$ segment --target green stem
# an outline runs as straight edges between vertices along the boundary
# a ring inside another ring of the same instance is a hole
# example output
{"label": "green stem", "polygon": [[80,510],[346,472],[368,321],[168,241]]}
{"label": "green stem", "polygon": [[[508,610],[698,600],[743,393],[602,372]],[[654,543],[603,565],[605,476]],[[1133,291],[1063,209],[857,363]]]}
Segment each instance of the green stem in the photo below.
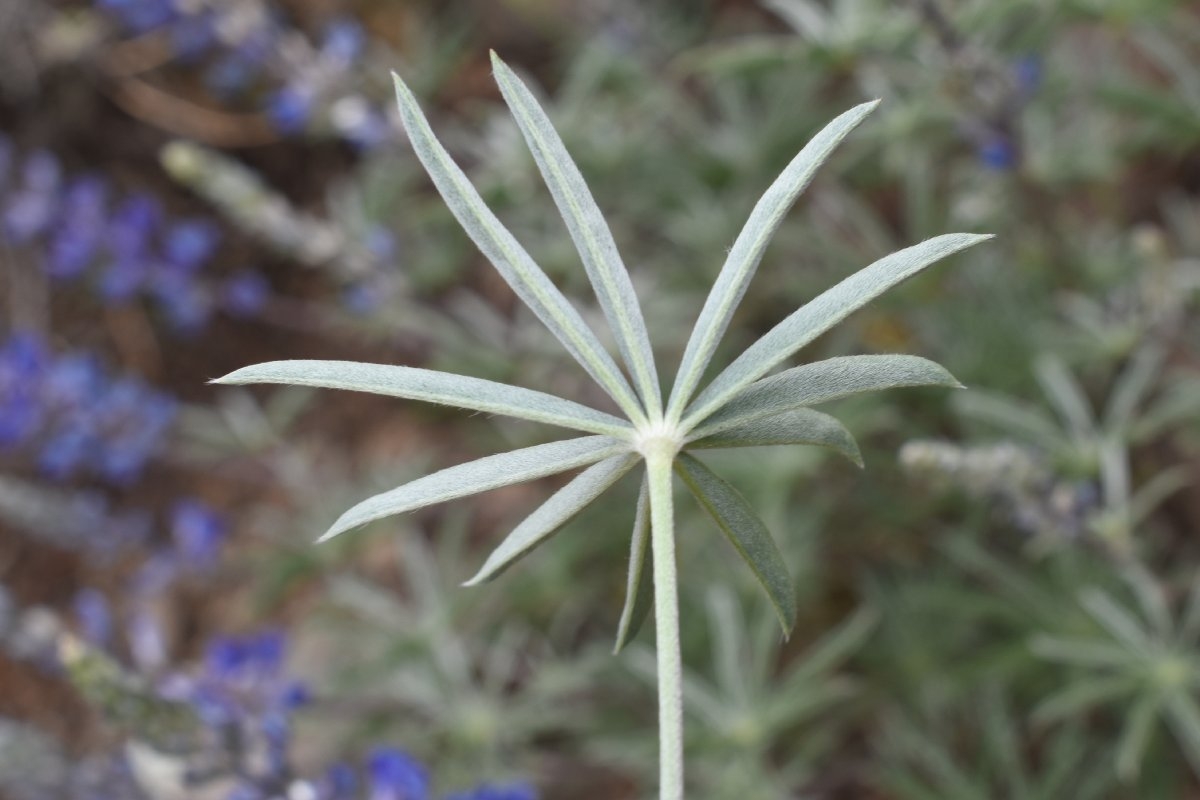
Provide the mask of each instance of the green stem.
{"label": "green stem", "polygon": [[682,800],[684,795],[682,670],[672,492],[672,464],[676,450],[674,443],[661,440],[645,448],[651,516],[658,686],[660,749],[660,800]]}

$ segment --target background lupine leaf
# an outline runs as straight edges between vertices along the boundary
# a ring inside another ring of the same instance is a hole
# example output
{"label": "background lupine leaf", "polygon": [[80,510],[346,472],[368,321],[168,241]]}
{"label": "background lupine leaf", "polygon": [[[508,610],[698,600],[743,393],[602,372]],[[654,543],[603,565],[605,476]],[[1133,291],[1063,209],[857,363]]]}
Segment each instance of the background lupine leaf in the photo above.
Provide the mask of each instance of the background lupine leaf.
{"label": "background lupine leaf", "polygon": [[680,453],[675,463],[676,470],[697,500],[749,566],[767,594],[777,615],[785,637],[789,635],[795,623],[796,613],[795,593],[790,574],[769,532],[744,498],[731,486],[713,473],[701,461],[686,453]]}
{"label": "background lupine leaf", "polygon": [[493,51],[491,55],[496,79],[574,242],[619,348],[647,407],[661,407],[661,391],[649,337],[634,288],[607,223],[600,211],[583,177],[547,116],[532,93],[510,68]]}
{"label": "background lupine leaf", "polygon": [[514,529],[489,556],[476,575],[462,585],[474,586],[494,578],[549,537],[620,479],[637,463],[639,456],[627,453],[609,458],[593,465],[556,492]]}
{"label": "background lupine leaf", "polygon": [[653,600],[653,588],[650,570],[645,569],[646,557],[650,547],[650,519],[647,481],[643,479],[637,503],[631,539],[625,598],[613,652],[617,654],[632,640],[651,611]]}
{"label": "background lupine leaf", "polygon": [[890,288],[941,259],[989,239],[991,235],[957,233],[938,236],[886,256],[827,290],[789,316],[747,349],[703,390],[686,413],[685,426],[707,418],[732,397],[836,324]]}
{"label": "background lupine leaf", "polygon": [[373,521],[430,505],[509,485],[555,474],[594,463],[629,450],[628,444],[606,436],[589,436],[543,444],[491,456],[444,469],[368,499],[347,510],[318,541],[325,541],[348,530]]}
{"label": "background lupine leaf", "polygon": [[840,142],[877,107],[879,101],[872,101],[855,107],[837,117],[811,139],[760,198],[735,242],[697,320],[685,350],[670,398],[669,414],[679,414],[695,392],[738,305],[742,299],[772,237],[798,196],[810,183],[819,167],[826,161]]}
{"label": "background lupine leaf", "polygon": [[411,92],[398,75],[393,75],[402,120],[415,152],[454,215],[466,232],[515,292],[597,382],[609,393],[627,415],[636,420],[643,417],[641,406],[619,368],[576,310],[512,235],[486,205],[467,177],[436,138]]}
{"label": "background lupine leaf", "polygon": [[851,433],[836,419],[824,413],[802,408],[732,426],[689,443],[688,448],[727,448],[784,445],[814,445],[832,449],[843,455],[860,467],[864,465],[860,450]]}
{"label": "background lupine leaf", "polygon": [[1163,699],[1156,694],[1149,694],[1139,699],[1131,711],[1125,723],[1117,746],[1116,767],[1118,774],[1127,780],[1136,778],[1161,710]]}
{"label": "background lupine leaf", "polygon": [[249,384],[270,383],[350,390],[416,400],[520,418],[600,434],[620,437],[633,431],[628,422],[617,417],[553,395],[482,379],[411,367],[342,361],[289,360],[263,363],[243,368],[214,381],[220,384]]}
{"label": "background lupine leaf", "polygon": [[905,355],[861,355],[834,358],[802,365],[755,382],[734,396],[718,411],[701,423],[693,435],[704,437],[747,422],[806,406],[814,405],[862,393],[902,387],[925,386],[960,387],[959,382],[943,367],[927,359]]}

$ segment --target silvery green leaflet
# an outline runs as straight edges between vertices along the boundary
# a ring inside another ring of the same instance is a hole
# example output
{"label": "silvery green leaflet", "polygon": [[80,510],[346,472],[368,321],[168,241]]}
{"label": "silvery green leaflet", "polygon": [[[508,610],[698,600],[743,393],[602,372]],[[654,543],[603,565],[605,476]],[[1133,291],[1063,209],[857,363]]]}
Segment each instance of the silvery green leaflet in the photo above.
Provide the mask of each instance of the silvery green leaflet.
{"label": "silvery green leaflet", "polygon": [[867,102],[837,117],[810,141],[762,196],[733,245],[692,331],[673,387],[664,404],[645,320],[613,237],[584,180],[543,109],[520,79],[493,54],[496,79],[574,242],[616,342],[623,370],[565,297],[491,211],[437,139],[407,86],[395,76],[401,118],[416,154],[462,227],[521,299],[618,406],[623,419],[546,393],[484,380],[409,367],[326,361],[283,361],[246,367],[216,381],[227,384],[280,383],[363,391],[544,422],[588,435],[520,449],[448,468],[367,499],[342,514],[321,540],[385,517],[499,487],[581,468],[580,474],[556,492],[502,541],[468,584],[490,580],[551,536],[565,523],[642,462],[645,468],[632,537],[626,600],[615,648],[629,642],[652,607],[655,611],[659,670],[661,798],[675,800],[683,796],[682,711],[672,485],[674,471],[757,577],[787,634],[796,619],[792,578],[767,529],[738,491],[708,469],[695,452],[711,448],[801,444],[824,446],[860,462],[854,438],[837,420],[809,406],[856,394],[904,386],[959,386],[940,365],[914,356],[884,355],[835,358],[768,375],[811,341],[881,293],[937,261],[990,237],[964,233],[943,235],[888,255],[829,289],[779,323],[701,389],[700,383],[776,229],[818,168],[878,104]]}

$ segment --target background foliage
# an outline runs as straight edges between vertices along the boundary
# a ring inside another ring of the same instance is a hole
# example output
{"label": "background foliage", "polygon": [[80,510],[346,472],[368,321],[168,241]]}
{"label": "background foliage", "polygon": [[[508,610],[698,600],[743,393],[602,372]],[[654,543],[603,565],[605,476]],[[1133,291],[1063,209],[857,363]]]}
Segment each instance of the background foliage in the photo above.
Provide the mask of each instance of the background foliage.
{"label": "background foliage", "polygon": [[908,390],[842,402],[835,409],[862,444],[866,472],[812,447],[714,455],[721,473],[761,510],[796,577],[800,626],[787,644],[745,570],[699,508],[679,497],[690,766],[696,796],[720,798],[1170,798],[1200,796],[1200,351],[1200,10],[1192,3],[1149,0],[908,0],[370,2],[202,0],[21,1],[0,9],[0,301],[0,795],[18,797],[637,798],[654,791],[653,635],[612,658],[636,486],[624,484],[519,567],[484,588],[457,588],[547,487],[508,488],[455,508],[434,508],[316,548],[310,542],[353,501],[439,466],[539,442],[535,426],[357,395],[205,386],[205,381],[249,363],[284,358],[343,358],[424,366],[527,385],[608,408],[474,250],[422,174],[393,116],[388,69],[403,73],[488,203],[573,299],[588,293],[571,244],[490,78],[489,47],[533,81],[606,214],[637,286],[661,364],[675,364],[716,270],[755,199],[819,126],[852,105],[879,96],[884,104],[832,159],[782,228],[736,318],[723,363],[805,300],[883,254],[949,229],[995,232],[997,239],[889,295],[807,349],[802,358],[912,351],[946,364],[968,391]]}

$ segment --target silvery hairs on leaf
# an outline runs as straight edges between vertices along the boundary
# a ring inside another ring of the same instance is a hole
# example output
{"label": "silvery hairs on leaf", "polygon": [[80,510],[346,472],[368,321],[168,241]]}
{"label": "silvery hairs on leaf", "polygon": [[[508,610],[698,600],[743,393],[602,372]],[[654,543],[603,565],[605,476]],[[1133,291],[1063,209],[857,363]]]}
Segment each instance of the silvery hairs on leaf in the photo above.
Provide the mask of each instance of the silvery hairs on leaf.
{"label": "silvery hairs on leaf", "polygon": [[[885,257],[828,290],[778,324],[701,389],[700,383],[776,229],[833,150],[876,108],[878,101],[862,104],[841,115],[814,136],[762,196],[733,245],[692,331],[675,381],[665,404],[643,315],[613,236],[580,172],[532,91],[493,53],[495,77],[574,243],[617,346],[620,366],[582,316],[486,205],[435,135],[407,85],[394,75],[401,119],[415,153],[462,227],[519,297],[618,406],[624,418],[535,390],[417,368],[338,361],[285,361],[246,367],[214,382],[226,384],[279,383],[361,391],[543,422],[589,435],[523,448],[448,468],[367,499],[345,512],[322,537],[322,541],[381,518],[508,485],[578,469],[584,470],[537,509],[498,546],[469,584],[491,580],[540,544],[644,460],[649,448],[667,446],[679,477],[760,581],[786,634],[795,620],[794,590],[789,572],[767,529],[744,498],[695,457],[704,449],[794,444],[825,446],[861,464],[858,446],[840,421],[809,406],[867,392],[905,386],[959,386],[943,367],[915,356],[876,355],[835,358],[767,375],[805,345],[887,289],[941,259],[991,237],[965,233],[942,235]],[[652,509],[661,478],[643,482],[633,532],[626,600],[617,639],[617,650],[630,641],[652,606],[653,587],[645,561],[650,550]]]}

